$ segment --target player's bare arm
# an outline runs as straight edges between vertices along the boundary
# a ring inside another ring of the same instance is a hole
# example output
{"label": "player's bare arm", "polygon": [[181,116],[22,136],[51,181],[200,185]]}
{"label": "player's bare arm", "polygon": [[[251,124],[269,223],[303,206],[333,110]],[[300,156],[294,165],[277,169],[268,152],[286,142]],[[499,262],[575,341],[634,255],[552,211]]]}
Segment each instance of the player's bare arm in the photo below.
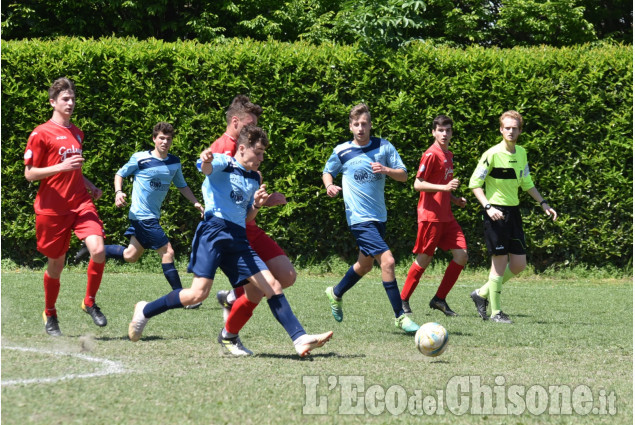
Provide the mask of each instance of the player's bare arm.
{"label": "player's bare arm", "polygon": [[326,189],[326,192],[329,197],[334,197],[338,195],[342,189],[341,187],[334,184],[333,181],[333,176],[329,173],[324,173],[322,176],[323,183]]}
{"label": "player's bare arm", "polygon": [[258,190],[254,194],[254,200],[251,208],[248,212],[246,217],[246,221],[251,221],[255,218],[259,210],[266,202],[270,195],[266,191],[266,185],[262,184]]}
{"label": "player's bare arm", "polygon": [[120,208],[126,205],[126,200],[127,194],[122,190],[123,184],[123,177],[116,174],[114,179],[115,197],[115,203],[116,207]]}
{"label": "player's bare arm", "polygon": [[204,213],[204,207],[198,200],[189,187],[190,186],[184,186],[186,187],[178,188],[181,194],[193,204],[195,208],[199,210],[202,213]]}
{"label": "player's bare arm", "polygon": [[213,160],[214,154],[211,148],[207,148],[209,149],[205,149],[200,155],[200,158],[202,162],[201,167],[201,171],[206,175],[212,174],[211,173],[213,168],[211,164],[212,160]]}
{"label": "player's bare arm", "polygon": [[557,214],[555,210],[550,206],[535,187],[533,187],[526,192],[539,203],[546,215],[551,217],[554,222],[557,218]]}
{"label": "player's bare arm", "polygon": [[97,200],[101,198],[103,191],[92,183],[89,179],[84,176],[83,179],[84,179],[84,183],[86,188],[90,194],[93,200]]}
{"label": "player's bare arm", "polygon": [[414,184],[414,190],[421,192],[450,192],[456,190],[460,184],[460,182],[457,178],[452,180],[446,184],[435,184],[428,182],[421,178],[416,178]]}
{"label": "player's bare arm", "polygon": [[52,176],[61,172],[66,172],[81,169],[85,159],[79,155],[73,155],[68,157],[63,161],[55,165],[47,167],[43,167],[25,166],[25,178],[29,181],[37,181]]}
{"label": "player's bare arm", "polygon": [[378,174],[384,174],[393,179],[397,181],[403,182],[407,181],[408,176],[406,170],[400,169],[395,169],[387,167],[378,162],[371,162],[370,164],[372,168],[373,173]]}
{"label": "player's bare arm", "polygon": [[503,212],[492,206],[488,207],[489,203],[482,188],[478,187],[473,189],[472,189],[474,194],[481,205],[482,205],[486,212],[492,220],[500,220],[504,218]]}

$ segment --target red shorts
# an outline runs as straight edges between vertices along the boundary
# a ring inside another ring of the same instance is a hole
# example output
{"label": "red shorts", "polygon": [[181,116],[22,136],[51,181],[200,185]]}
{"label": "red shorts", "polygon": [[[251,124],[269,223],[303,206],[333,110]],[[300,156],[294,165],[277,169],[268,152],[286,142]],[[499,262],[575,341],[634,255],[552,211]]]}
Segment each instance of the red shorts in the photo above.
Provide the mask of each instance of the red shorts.
{"label": "red shorts", "polygon": [[50,258],[58,258],[65,254],[68,250],[70,245],[71,229],[81,241],[88,236],[94,235],[105,236],[102,220],[100,220],[93,202],[85,204],[82,210],[76,211],[66,215],[58,215],[54,216],[44,215],[36,215],[36,228],[37,250],[44,255]]}
{"label": "red shorts", "polygon": [[272,259],[281,255],[287,256],[286,254],[279,245],[260,228],[256,225],[248,225],[246,227],[247,238],[251,247],[265,263]]}
{"label": "red shorts", "polygon": [[413,253],[423,253],[429,256],[433,256],[437,247],[443,250],[460,249],[467,250],[466,240],[461,228],[456,220],[446,222],[436,222],[422,221],[418,223],[418,230],[417,237]]}

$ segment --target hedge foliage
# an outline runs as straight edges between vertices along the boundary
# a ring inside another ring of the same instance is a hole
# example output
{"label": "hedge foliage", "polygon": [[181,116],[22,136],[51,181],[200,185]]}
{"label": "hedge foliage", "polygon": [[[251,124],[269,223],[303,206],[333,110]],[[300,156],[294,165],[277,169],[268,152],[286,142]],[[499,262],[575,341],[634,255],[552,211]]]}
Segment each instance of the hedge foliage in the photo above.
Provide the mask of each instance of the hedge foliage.
{"label": "hedge foliage", "polygon": [[[38,186],[24,180],[22,156],[27,138],[33,128],[51,117],[46,90],[55,77],[66,76],[75,81],[78,101],[73,120],[86,133],[84,174],[106,191],[97,204],[110,242],[126,243],[127,210],[114,207],[113,177],[117,169],[136,151],[151,148],[151,128],[159,119],[174,123],[178,133],[171,151],[182,158],[185,177],[199,197],[201,177],[193,166],[199,152],[225,131],[224,111],[235,94],[244,93],[265,108],[260,123],[273,141],[262,169],[269,188],[286,194],[289,204],[261,211],[258,221],[298,263],[324,260],[335,253],[353,262],[357,248],[345,224],[343,200],[326,196],[321,183],[321,170],[335,145],[350,138],[347,113],[354,104],[363,100],[371,106],[374,132],[396,145],[410,171],[408,183],[387,182],[388,241],[398,259],[410,258],[416,231],[416,205],[418,197],[412,186],[420,155],[431,144],[430,123],[437,113],[449,114],[456,122],[451,148],[455,155],[455,174],[464,182],[458,192],[469,200],[466,209],[454,211],[467,236],[471,264],[487,265],[478,202],[465,186],[482,152],[499,141],[498,118],[504,110],[517,109],[527,121],[519,143],[527,148],[535,184],[561,216],[554,224],[526,193],[520,196],[530,260],[537,269],[568,264],[631,267],[633,250],[632,135],[632,46],[492,49],[479,48],[453,49],[415,43],[381,59],[363,55],[352,47],[236,41],[218,44],[110,39],[99,40],[61,39],[50,41],[2,41],[2,255],[19,263],[31,263],[36,259],[33,202]],[[172,187],[164,205],[162,222],[178,254],[187,254],[198,217],[192,206]]]}

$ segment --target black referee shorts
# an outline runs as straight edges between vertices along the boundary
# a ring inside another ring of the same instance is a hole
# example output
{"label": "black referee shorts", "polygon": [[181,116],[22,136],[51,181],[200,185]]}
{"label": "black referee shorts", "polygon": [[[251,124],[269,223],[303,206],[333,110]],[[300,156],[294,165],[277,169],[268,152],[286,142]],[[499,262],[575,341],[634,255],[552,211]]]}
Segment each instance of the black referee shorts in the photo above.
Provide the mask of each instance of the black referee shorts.
{"label": "black referee shorts", "polygon": [[484,217],[484,231],[486,247],[490,255],[505,255],[509,254],[522,255],[526,254],[526,247],[525,236],[522,227],[522,222],[519,206],[503,206],[493,205],[491,206],[502,211],[504,215],[503,219],[494,221],[489,216],[486,211],[483,211]]}

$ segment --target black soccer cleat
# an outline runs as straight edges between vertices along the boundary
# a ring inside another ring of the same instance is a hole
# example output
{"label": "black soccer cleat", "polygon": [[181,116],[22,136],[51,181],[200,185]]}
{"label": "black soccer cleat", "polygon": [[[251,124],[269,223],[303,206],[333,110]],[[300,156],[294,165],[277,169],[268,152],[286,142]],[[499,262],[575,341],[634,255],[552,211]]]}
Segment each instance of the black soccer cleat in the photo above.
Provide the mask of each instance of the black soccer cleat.
{"label": "black soccer cleat", "polygon": [[429,304],[430,308],[432,309],[436,309],[441,311],[447,316],[457,316],[458,314],[453,311],[449,306],[445,300],[446,299],[441,299],[435,296],[431,300]]}
{"label": "black soccer cleat", "polygon": [[89,251],[85,243],[82,243],[81,247],[75,255],[74,258],[74,262],[77,263],[81,261],[83,259],[89,256]]}
{"label": "black soccer cleat", "polygon": [[404,314],[411,315],[412,313],[412,311],[409,305],[409,301],[403,300],[402,301],[402,308],[404,312]]}
{"label": "black soccer cleat", "polygon": [[43,312],[43,318],[45,325],[45,330],[49,335],[57,337],[58,336],[62,336],[61,330],[60,330],[57,316],[46,316],[46,312]]}
{"label": "black soccer cleat", "polygon": [[489,320],[489,317],[487,315],[487,309],[489,302],[487,299],[478,295],[478,290],[474,290],[470,295],[475,304],[478,313],[480,317],[484,320]]}
{"label": "black soccer cleat", "polygon": [[513,323],[511,319],[506,314],[501,311],[495,315],[490,318],[491,321],[499,323],[511,324]]}
{"label": "black soccer cleat", "polygon": [[86,306],[82,301],[82,310],[90,315],[96,325],[100,327],[103,327],[107,325],[107,320],[105,316],[101,311],[99,307],[95,303],[92,307]]}

